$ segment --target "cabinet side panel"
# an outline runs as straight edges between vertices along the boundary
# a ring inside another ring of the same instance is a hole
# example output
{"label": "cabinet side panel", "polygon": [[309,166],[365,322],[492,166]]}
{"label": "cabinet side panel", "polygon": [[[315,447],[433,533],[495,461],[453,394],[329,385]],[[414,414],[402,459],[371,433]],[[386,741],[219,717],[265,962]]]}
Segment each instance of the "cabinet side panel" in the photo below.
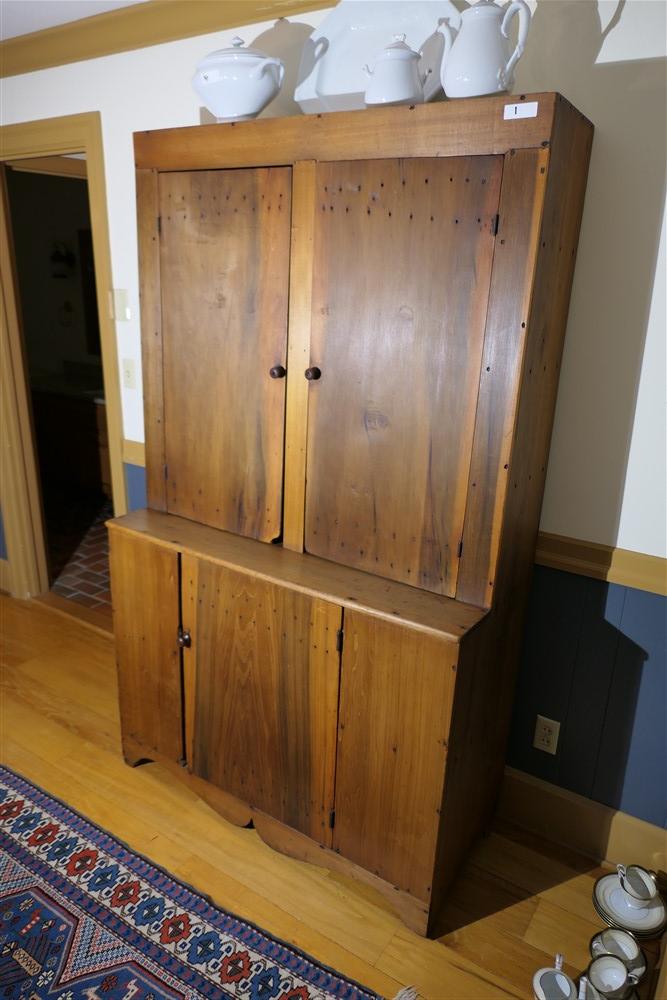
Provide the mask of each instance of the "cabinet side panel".
{"label": "cabinet side panel", "polygon": [[285,377],[271,378],[271,369],[286,366],[289,265],[291,168],[259,168],[255,169],[165,174],[160,175],[161,247],[165,430],[167,510],[212,526],[269,542],[281,534],[285,392]]}
{"label": "cabinet side panel", "polygon": [[196,688],[192,745],[192,771],[242,800],[325,845],[330,845],[329,813],[332,809],[339,671],[336,635],[341,619],[340,607],[201,560],[197,580]]}
{"label": "cabinet side panel", "polygon": [[176,761],[183,757],[181,670],[177,636],[179,620],[179,587],[178,554],[148,541],[110,528],[110,567],[122,734],[124,739],[139,744],[149,757],[152,749]]}
{"label": "cabinet side panel", "polygon": [[430,900],[449,734],[453,690],[458,653],[456,645],[358,613],[346,611],[341,683],[334,847],[340,854],[421,900]]}
{"label": "cabinet side panel", "polygon": [[517,591],[526,596],[532,570],[545,482],[559,378],[593,136],[593,129],[587,119],[563,98],[559,96],[550,160],[534,284],[510,465],[510,482],[503,517],[497,575],[502,598],[512,605]]}
{"label": "cabinet side panel", "polygon": [[[539,242],[539,247],[511,459],[511,484],[504,507],[493,610],[462,643],[451,744],[457,746],[457,757],[448,770],[435,890],[439,900],[475,837],[488,825],[493,812],[502,778],[527,597],[537,535],[560,364],[592,139],[592,126],[567,102],[559,97]],[[476,752],[469,752],[472,740],[477,744]]]}
{"label": "cabinet side panel", "polygon": [[166,499],[164,470],[165,460],[163,380],[163,362],[160,291],[158,171],[141,169],[136,171],[139,267],[142,350],[142,362],[147,490],[148,507],[158,510],[166,510]]}
{"label": "cabinet side panel", "polygon": [[309,394],[306,517],[306,550],[326,558],[450,597],[455,593],[464,516],[502,167],[502,157],[467,157],[326,163],[318,165],[312,313],[311,363],[322,370],[321,380],[311,382]]}

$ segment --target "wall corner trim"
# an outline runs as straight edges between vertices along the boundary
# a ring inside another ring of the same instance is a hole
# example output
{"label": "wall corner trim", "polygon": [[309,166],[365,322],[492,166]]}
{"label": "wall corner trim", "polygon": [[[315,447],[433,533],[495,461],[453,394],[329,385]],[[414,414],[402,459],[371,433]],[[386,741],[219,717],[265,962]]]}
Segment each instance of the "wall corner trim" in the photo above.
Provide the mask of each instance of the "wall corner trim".
{"label": "wall corner trim", "polygon": [[535,562],[540,565],[662,595],[667,597],[667,559],[660,557],[550,533],[539,532]]}
{"label": "wall corner trim", "polygon": [[498,809],[501,818],[596,860],[614,864],[630,858],[654,870],[667,869],[667,832],[662,828],[569,791],[510,767],[506,767]]}

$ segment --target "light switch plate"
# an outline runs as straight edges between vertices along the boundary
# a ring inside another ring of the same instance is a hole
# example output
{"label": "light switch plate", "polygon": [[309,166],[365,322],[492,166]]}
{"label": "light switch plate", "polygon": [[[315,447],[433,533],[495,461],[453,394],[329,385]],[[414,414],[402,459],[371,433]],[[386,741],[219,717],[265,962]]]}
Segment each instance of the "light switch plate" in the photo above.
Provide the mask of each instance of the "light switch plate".
{"label": "light switch plate", "polygon": [[129,321],[131,318],[131,311],[129,305],[129,295],[127,289],[112,289],[110,293],[110,302],[111,318],[117,321]]}

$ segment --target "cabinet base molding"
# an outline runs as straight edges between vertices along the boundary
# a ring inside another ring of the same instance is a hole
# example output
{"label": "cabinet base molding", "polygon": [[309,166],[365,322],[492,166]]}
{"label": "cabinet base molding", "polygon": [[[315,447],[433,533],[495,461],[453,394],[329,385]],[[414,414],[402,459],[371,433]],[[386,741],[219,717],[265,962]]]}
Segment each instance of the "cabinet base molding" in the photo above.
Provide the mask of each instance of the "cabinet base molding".
{"label": "cabinet base molding", "polygon": [[596,860],[614,864],[631,860],[654,870],[667,869],[667,837],[663,828],[597,802],[512,768],[506,767],[497,814],[504,819],[540,835],[553,842],[562,844]]}
{"label": "cabinet base molding", "polygon": [[273,849],[297,860],[317,865],[364,883],[374,889],[385,898],[407,926],[418,934],[424,936],[428,933],[429,925],[428,904],[419,900],[388,882],[348,860],[329,848],[319,845],[309,838],[261,812],[253,810],[253,824],[262,840]]}
{"label": "cabinet base molding", "polygon": [[132,768],[147,763],[159,763],[173,776],[187,786],[199,797],[231,824],[242,827],[250,827],[253,822],[253,814],[251,808],[233,796],[191,773],[187,769],[152,750],[148,750],[131,739],[123,738],[123,757]]}
{"label": "cabinet base molding", "polygon": [[191,773],[184,767],[131,739],[123,738],[123,756],[128,765],[134,767],[149,763],[157,763],[204,801],[225,820],[236,826],[255,829],[260,838],[272,849],[296,860],[322,867],[370,886],[382,896],[408,927],[424,937],[429,931],[429,906],[394,885],[353,863],[337,853],[247,804]]}

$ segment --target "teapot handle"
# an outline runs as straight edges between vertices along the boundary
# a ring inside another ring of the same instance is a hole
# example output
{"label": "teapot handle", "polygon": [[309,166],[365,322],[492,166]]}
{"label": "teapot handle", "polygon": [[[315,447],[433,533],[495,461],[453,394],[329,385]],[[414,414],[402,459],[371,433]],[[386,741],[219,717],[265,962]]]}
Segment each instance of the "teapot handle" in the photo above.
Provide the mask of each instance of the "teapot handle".
{"label": "teapot handle", "polygon": [[252,79],[257,79],[262,76],[270,67],[277,66],[279,75],[279,87],[282,86],[285,70],[284,65],[280,59],[271,57],[264,60],[254,69],[250,75]]}
{"label": "teapot handle", "polygon": [[451,26],[449,24],[447,18],[442,18],[438,20],[438,25],[437,30],[442,32],[444,39],[444,49],[442,57],[441,64],[443,68],[453,43],[453,38]]}
{"label": "teapot handle", "polygon": [[504,37],[508,37],[509,24],[514,14],[519,13],[519,28],[517,44],[512,55],[504,68],[500,73],[500,80],[504,87],[511,85],[514,68],[524,52],[531,16],[530,9],[524,0],[513,0],[506,9],[501,26],[501,32]]}

